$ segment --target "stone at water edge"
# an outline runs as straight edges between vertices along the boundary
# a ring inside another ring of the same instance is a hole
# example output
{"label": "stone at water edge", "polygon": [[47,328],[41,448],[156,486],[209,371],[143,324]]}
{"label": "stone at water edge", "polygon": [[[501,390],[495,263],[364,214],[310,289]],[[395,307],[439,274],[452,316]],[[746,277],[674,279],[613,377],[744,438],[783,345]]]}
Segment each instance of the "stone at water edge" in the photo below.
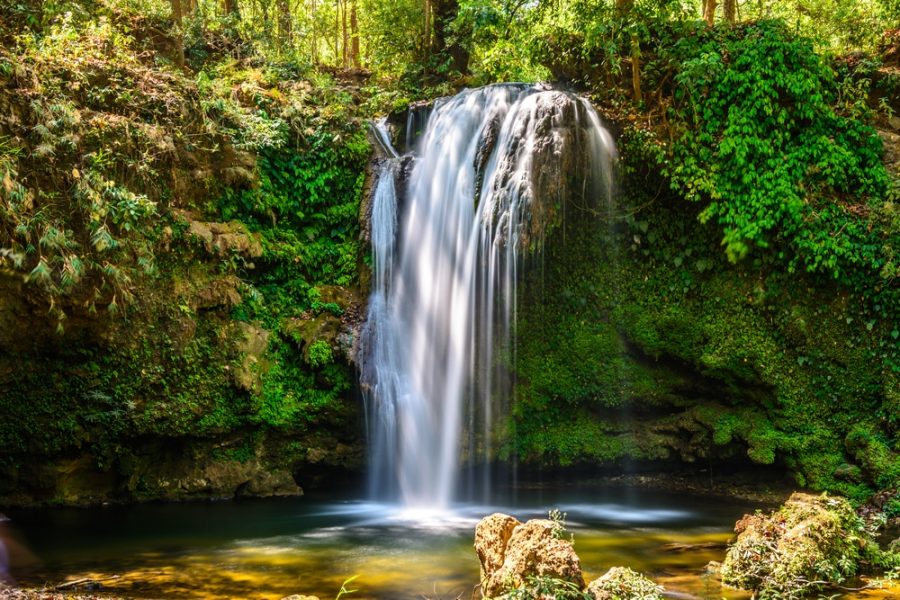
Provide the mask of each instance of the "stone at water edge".
{"label": "stone at water edge", "polygon": [[641,574],[627,567],[613,567],[602,576],[588,584],[587,593],[595,600],[613,600],[637,598],[641,600],[662,600],[662,594],[663,588]]}
{"label": "stone at water edge", "polygon": [[[550,520],[536,519],[514,526],[503,553],[503,561],[499,568],[490,571],[487,567],[493,567],[498,562],[499,551],[496,547],[489,552],[483,549],[478,556],[488,558],[488,564],[482,563],[482,575],[481,592],[487,598],[499,596],[512,589],[526,585],[528,577],[547,576],[573,583],[583,590],[585,585],[578,556],[575,552],[571,541],[557,538],[558,525]],[[497,524],[510,522],[501,518],[507,515],[495,514],[488,518]],[[489,521],[482,528],[483,534],[494,528]],[[500,535],[490,539],[498,540],[502,538],[502,527],[497,530]]]}
{"label": "stone at water edge", "polygon": [[506,547],[514,529],[522,523],[511,516],[500,513],[495,513],[482,519],[476,526],[474,546],[481,565],[481,571],[482,579],[487,578],[499,569],[503,564],[506,552]]}

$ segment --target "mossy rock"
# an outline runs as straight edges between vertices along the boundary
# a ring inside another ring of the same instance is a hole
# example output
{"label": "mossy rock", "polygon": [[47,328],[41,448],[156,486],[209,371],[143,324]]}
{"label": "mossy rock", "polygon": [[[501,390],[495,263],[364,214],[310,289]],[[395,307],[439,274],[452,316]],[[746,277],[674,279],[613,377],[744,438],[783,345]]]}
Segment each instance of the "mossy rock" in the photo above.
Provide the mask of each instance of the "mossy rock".
{"label": "mossy rock", "polygon": [[877,546],[849,502],[845,498],[794,493],[781,508],[767,516],[760,514],[744,516],[736,525],[737,538],[728,551],[721,571],[723,582],[736,587],[754,591],[760,600],[772,599],[795,598],[817,591],[831,584],[840,584],[857,575],[866,556],[877,550]]}
{"label": "mossy rock", "polygon": [[587,588],[588,595],[595,600],[662,600],[662,594],[663,588],[641,574],[627,567],[613,567],[601,577],[591,582]]}

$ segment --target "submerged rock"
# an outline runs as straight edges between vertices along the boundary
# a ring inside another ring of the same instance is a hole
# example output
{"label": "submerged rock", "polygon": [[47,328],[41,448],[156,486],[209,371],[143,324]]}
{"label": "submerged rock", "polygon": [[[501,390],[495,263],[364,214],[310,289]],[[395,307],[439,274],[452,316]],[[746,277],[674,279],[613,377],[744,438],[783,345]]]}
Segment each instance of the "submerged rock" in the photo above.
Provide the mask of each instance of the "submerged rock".
{"label": "submerged rock", "polygon": [[587,588],[587,594],[595,600],[661,600],[663,588],[641,574],[627,567],[613,567],[602,576],[589,584]]}
{"label": "submerged rock", "polygon": [[759,514],[745,516],[734,526],[738,537],[729,549],[721,570],[723,582],[729,585],[754,591],[760,599],[790,598],[821,589],[830,584],[840,584],[859,573],[861,561],[880,552],[850,503],[844,498],[794,493],[782,507],[768,516]]}
{"label": "submerged rock", "polygon": [[560,526],[553,521],[540,519],[531,520],[523,524],[508,516],[497,513],[482,520],[476,528],[476,551],[481,562],[482,572],[482,594],[487,597],[500,596],[512,589],[523,587],[533,578],[546,577],[574,584],[579,590],[585,587],[579,559],[570,540],[560,538]]}

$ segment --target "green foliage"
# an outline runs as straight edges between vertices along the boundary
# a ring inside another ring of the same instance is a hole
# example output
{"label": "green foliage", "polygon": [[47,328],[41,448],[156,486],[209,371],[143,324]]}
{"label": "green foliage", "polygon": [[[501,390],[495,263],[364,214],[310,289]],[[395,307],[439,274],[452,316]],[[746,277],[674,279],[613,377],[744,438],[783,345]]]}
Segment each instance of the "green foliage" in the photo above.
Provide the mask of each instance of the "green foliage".
{"label": "green foliage", "polygon": [[634,570],[626,567],[615,567],[599,579],[591,583],[590,588],[595,594],[605,592],[611,600],[662,600],[663,588]]}
{"label": "green foliage", "polygon": [[[304,132],[304,137],[286,146],[262,148],[257,162],[258,184],[250,189],[229,189],[214,208],[224,220],[239,219],[262,238],[263,253],[252,272],[246,274],[252,283],[235,313],[237,319],[261,322],[273,335],[269,366],[262,378],[262,388],[254,410],[256,422],[275,428],[305,427],[322,420],[324,414],[339,407],[350,386],[352,374],[346,365],[335,360],[330,340],[316,339],[301,353],[302,340],[287,331],[288,319],[307,318],[317,314],[340,315],[344,309],[334,301],[323,301],[319,286],[355,286],[358,278],[359,244],[359,204],[369,147],[359,126],[353,121],[333,125],[331,119],[340,120],[341,115],[325,117],[328,122],[318,121],[316,128]],[[307,113],[302,119],[310,125],[323,117]],[[281,112],[288,118],[291,110]]]}
{"label": "green foliage", "polygon": [[258,422],[273,427],[292,427],[303,428],[317,422],[324,412],[338,406],[343,396],[351,387],[347,366],[332,363],[322,366],[320,375],[303,367],[302,355],[293,346],[286,342],[280,342],[275,344],[272,356],[273,363],[264,376],[262,390],[257,402],[254,419]]}
{"label": "green foliage", "polygon": [[331,133],[317,133],[303,152],[267,149],[259,160],[260,184],[251,190],[228,191],[219,206],[223,219],[241,218],[263,235],[262,275],[257,284],[271,297],[278,295],[277,305],[293,304],[301,312],[311,305],[309,290],[317,284],[349,285],[356,281],[359,250],[357,217],[368,145],[358,129],[342,141]]}
{"label": "green foliage", "polygon": [[[527,266],[519,294],[515,363],[516,401],[505,452],[542,464],[617,463],[630,461],[742,459],[792,471],[801,485],[837,491],[862,502],[874,489],[890,484],[897,455],[893,375],[885,366],[885,345],[867,329],[867,309],[802,275],[793,275],[746,261],[732,266],[720,252],[715,232],[695,221],[697,208],[665,194],[665,181],[654,176],[645,152],[634,152],[625,137],[622,170],[630,172],[618,198],[618,210],[627,216],[613,225],[589,219],[572,219],[545,244],[545,254],[537,265]],[[641,135],[640,147],[654,153],[653,139]],[[867,436],[851,433],[862,424]]]}
{"label": "green foliage", "polygon": [[331,347],[325,340],[318,340],[309,346],[307,362],[313,367],[321,367],[329,364],[333,362],[333,355]]}
{"label": "green foliage", "polygon": [[[0,402],[0,453],[4,467],[53,463],[58,457],[89,453],[101,468],[130,473],[146,440],[192,440],[201,445],[240,434],[247,443],[217,447],[211,459],[245,462],[254,459],[263,432],[302,434],[316,424],[326,428],[349,419],[346,397],[352,374],[323,339],[306,348],[286,332],[288,322],[318,315],[340,315],[346,307],[319,292],[316,286],[357,284],[359,199],[368,146],[350,105],[356,100],[334,85],[319,90],[306,82],[281,80],[288,67],[257,68],[240,61],[207,62],[195,81],[174,70],[162,54],[146,50],[145,21],[159,15],[133,15],[137,1],[115,0],[91,12],[75,10],[48,16],[48,28],[0,50],[0,82],[11,92],[2,98],[18,117],[0,128],[0,270],[29,280],[61,317],[75,306],[78,328],[58,345],[38,344],[45,357],[24,350],[11,369],[3,368]],[[188,232],[191,223],[213,221],[227,214],[229,232],[252,233],[262,241],[263,256],[251,263],[251,252],[214,248]],[[247,349],[242,326],[227,317],[238,289],[246,295],[231,317],[261,325],[262,349]],[[101,302],[129,319],[93,322],[85,312]],[[225,286],[225,303],[203,304],[202,294]],[[305,456],[304,448],[285,454],[286,467]],[[141,488],[148,499],[166,491]]]}
{"label": "green foliage", "polygon": [[772,516],[746,516],[742,522],[743,530],[734,544],[730,547],[722,568],[723,581],[727,584],[751,590],[761,599],[801,598],[830,584],[841,584],[857,574],[862,559],[872,557],[880,562],[892,559],[875,556],[881,552],[850,503],[842,498],[831,498],[826,495],[819,498],[796,494]]}
{"label": "green foliage", "polygon": [[[159,94],[136,93],[131,81],[146,77],[148,70],[137,60],[135,42],[103,16],[82,22],[70,13],[53,22],[44,36],[22,36],[13,68],[19,78],[39,76],[40,84],[23,108],[24,121],[11,128],[11,136],[0,136],[0,246],[19,260],[12,266],[45,294],[52,311],[62,321],[67,297],[74,295],[90,307],[103,302],[111,311],[130,299],[135,278],[152,272],[154,259],[152,220],[157,214],[157,201],[138,189],[153,189],[148,185],[157,175],[150,153],[157,149],[150,122],[164,122],[181,102],[175,98],[175,81],[159,81]],[[129,118],[134,118],[133,133],[124,140],[116,136],[128,127]],[[95,111],[98,107],[110,111],[122,110],[128,117]]]}
{"label": "green foliage", "polygon": [[896,484],[900,479],[900,456],[890,445],[891,441],[886,437],[884,433],[875,429],[869,424],[860,424],[850,430],[845,442],[848,451],[863,468],[880,489],[887,489]]}
{"label": "green foliage", "polygon": [[574,534],[570,534],[567,529],[566,519],[567,515],[558,509],[551,509],[548,513],[548,518],[552,523],[552,536],[556,539],[564,539],[569,536],[569,541],[574,542]]}
{"label": "green foliage", "polygon": [[541,576],[528,576],[523,586],[510,590],[502,598],[512,600],[538,600],[544,598],[552,598],[560,600],[591,600],[593,596],[581,590],[578,585],[573,582],[552,577],[547,575]]}
{"label": "green foliage", "polygon": [[348,589],[347,586],[357,579],[359,575],[355,575],[348,578],[342,582],[341,587],[335,599],[335,600],[339,600],[343,597],[350,594],[356,593],[359,589]]}
{"label": "green foliage", "polygon": [[760,22],[673,46],[672,54],[679,67],[675,79],[673,115],[686,125],[672,147],[674,163],[669,170],[673,184],[690,199],[706,201],[701,220],[717,222],[724,230],[723,244],[731,260],[743,259],[753,247],[773,247],[786,255],[789,268],[825,273],[847,282],[858,269],[879,272],[885,260],[879,254],[878,237],[869,233],[866,220],[858,218],[857,211],[879,204],[887,180],[880,162],[880,141],[872,129],[835,112],[834,76],[807,41],[793,37],[777,22]]}

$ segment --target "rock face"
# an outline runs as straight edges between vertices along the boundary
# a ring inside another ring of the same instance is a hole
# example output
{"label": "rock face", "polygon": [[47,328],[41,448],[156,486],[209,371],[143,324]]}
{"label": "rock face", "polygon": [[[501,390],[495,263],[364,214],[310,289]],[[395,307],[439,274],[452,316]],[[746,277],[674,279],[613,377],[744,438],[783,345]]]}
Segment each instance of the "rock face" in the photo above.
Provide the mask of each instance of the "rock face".
{"label": "rock face", "polygon": [[476,528],[476,550],[482,567],[482,594],[487,597],[497,597],[511,589],[520,587],[527,583],[528,578],[546,576],[572,583],[580,589],[585,588],[579,560],[571,541],[559,538],[560,526],[551,520],[532,520],[522,524],[511,517],[497,513],[482,520]]}
{"label": "rock face", "polygon": [[781,508],[770,515],[747,515],[736,524],[737,540],[729,549],[721,571],[724,584],[755,591],[759,599],[793,597],[819,589],[824,582],[839,584],[856,574],[864,548],[872,542],[849,502],[842,498],[794,493]]}
{"label": "rock face", "polygon": [[601,577],[591,582],[587,588],[587,593],[595,600],[662,600],[662,588],[646,577],[626,567],[613,567]]}

